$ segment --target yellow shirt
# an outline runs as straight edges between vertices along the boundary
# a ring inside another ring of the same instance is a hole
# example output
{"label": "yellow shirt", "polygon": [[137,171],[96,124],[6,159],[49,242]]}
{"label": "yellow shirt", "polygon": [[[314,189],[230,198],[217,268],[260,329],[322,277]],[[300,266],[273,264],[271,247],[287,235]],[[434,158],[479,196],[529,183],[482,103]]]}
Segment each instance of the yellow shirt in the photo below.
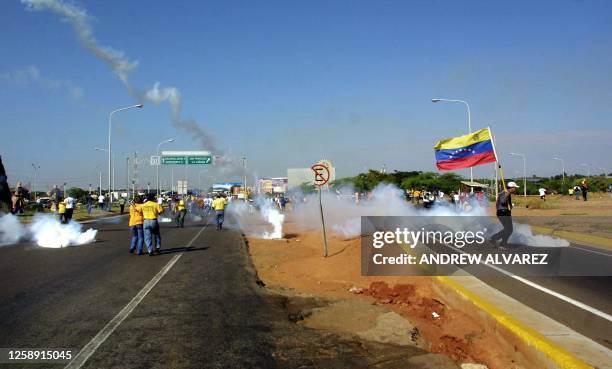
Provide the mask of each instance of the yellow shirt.
{"label": "yellow shirt", "polygon": [[224,211],[225,207],[227,204],[227,200],[223,198],[218,198],[213,201],[212,205],[215,211]]}
{"label": "yellow shirt", "polygon": [[150,220],[157,219],[158,215],[163,212],[163,207],[156,202],[152,201],[148,201],[141,205],[140,206],[145,220]]}
{"label": "yellow shirt", "polygon": [[177,210],[180,211],[187,209],[185,207],[185,201],[183,200],[179,200],[177,206]]}
{"label": "yellow shirt", "polygon": [[130,227],[143,224],[144,219],[141,204],[131,204],[129,210],[129,227]]}
{"label": "yellow shirt", "polygon": [[66,211],[66,205],[62,202],[61,201],[58,205],[58,213],[60,214],[64,214]]}

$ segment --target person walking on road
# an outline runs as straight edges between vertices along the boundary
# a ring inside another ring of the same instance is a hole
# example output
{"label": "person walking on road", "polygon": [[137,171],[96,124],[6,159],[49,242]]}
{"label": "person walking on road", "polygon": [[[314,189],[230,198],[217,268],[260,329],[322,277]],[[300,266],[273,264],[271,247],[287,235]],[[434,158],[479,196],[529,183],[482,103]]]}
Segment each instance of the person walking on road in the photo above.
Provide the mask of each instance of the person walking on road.
{"label": "person walking on road", "polygon": [[65,209],[65,222],[67,223],[71,221],[76,203],[75,199],[69,195],[64,199]]}
{"label": "person walking on road", "polygon": [[[161,249],[161,237],[159,224],[157,218],[163,211],[162,206],[157,203],[154,194],[151,193],[147,195],[147,201],[141,205],[144,220],[143,224],[144,234],[144,239],[148,252],[149,256],[153,256],[155,253],[159,254]],[[153,245],[153,237],[155,237],[155,249]]]}
{"label": "person walking on road", "polygon": [[496,214],[502,225],[503,229],[491,237],[491,241],[495,243],[501,240],[500,246],[505,247],[513,231],[513,226],[512,221],[511,210],[513,206],[511,196],[520,187],[513,181],[507,183],[507,189],[499,194],[496,203]]}
{"label": "person walking on road", "polygon": [[226,206],[228,202],[227,201],[223,195],[217,195],[216,199],[213,201],[212,206],[215,211],[216,215],[216,220],[217,230],[222,230],[223,228],[224,216],[224,211]]}
{"label": "person walking on road", "polygon": [[583,200],[586,201],[587,201],[588,184],[588,180],[585,178],[584,178],[581,183],[580,186],[582,194]]}
{"label": "person walking on road", "polygon": [[120,214],[123,215],[124,213],[126,203],[126,199],[124,197],[120,197],[118,201],[118,203],[120,207]]}
{"label": "person walking on road", "polygon": [[57,210],[59,218],[61,224],[65,224],[67,223],[66,216],[66,205],[63,201],[59,201],[57,205]]}
{"label": "person walking on road", "polygon": [[98,197],[98,207],[100,211],[104,210],[105,202],[105,196],[101,194]]}
{"label": "person walking on road", "polygon": [[176,220],[176,227],[179,228],[183,228],[184,226],[184,222],[186,214],[186,209],[185,198],[183,197],[178,200],[176,206],[177,213]]}
{"label": "person walking on road", "polygon": [[93,202],[93,198],[91,194],[89,194],[86,198],[86,206],[88,215],[91,215],[92,211]]}
{"label": "person walking on road", "polygon": [[129,253],[133,254],[136,249],[137,255],[142,255],[142,251],[144,240],[144,230],[143,226],[144,220],[142,208],[142,199],[140,196],[136,196],[132,202],[129,208],[129,225],[132,235]]}

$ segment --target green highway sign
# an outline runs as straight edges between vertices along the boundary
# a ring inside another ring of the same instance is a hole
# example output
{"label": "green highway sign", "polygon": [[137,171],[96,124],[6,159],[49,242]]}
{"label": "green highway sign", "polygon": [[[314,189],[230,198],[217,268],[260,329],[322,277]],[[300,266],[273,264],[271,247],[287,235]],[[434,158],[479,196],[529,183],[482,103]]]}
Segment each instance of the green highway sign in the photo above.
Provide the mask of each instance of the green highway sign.
{"label": "green highway sign", "polygon": [[161,156],[161,164],[164,165],[201,165],[212,164],[212,155],[197,155],[193,156],[191,155],[185,156],[181,156],[174,155],[170,156]]}
{"label": "green highway sign", "polygon": [[187,161],[185,156],[162,156],[161,161],[162,165],[182,165],[186,164]]}
{"label": "green highway sign", "polygon": [[212,162],[212,157],[210,156],[188,156],[187,158],[187,162],[189,165],[196,164],[194,165],[203,164],[211,164]]}

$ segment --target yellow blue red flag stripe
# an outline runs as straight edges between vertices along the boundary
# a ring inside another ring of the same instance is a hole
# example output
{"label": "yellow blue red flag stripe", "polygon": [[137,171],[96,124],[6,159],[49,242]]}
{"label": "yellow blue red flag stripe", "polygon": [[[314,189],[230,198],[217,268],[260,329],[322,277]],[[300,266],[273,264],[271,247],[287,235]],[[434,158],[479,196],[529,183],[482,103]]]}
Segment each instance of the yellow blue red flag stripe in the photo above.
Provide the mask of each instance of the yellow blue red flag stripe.
{"label": "yellow blue red flag stripe", "polygon": [[496,161],[495,151],[493,145],[490,129],[486,128],[470,134],[438,141],[434,148],[435,148],[436,165],[439,170],[451,170],[467,168],[484,164]]}

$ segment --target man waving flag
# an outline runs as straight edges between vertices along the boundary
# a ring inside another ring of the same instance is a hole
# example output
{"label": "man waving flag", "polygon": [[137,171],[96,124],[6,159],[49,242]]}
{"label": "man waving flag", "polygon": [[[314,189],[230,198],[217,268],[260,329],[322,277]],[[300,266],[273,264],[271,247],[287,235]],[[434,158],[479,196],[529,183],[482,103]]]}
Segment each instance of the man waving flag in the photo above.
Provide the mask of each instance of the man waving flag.
{"label": "man waving flag", "polygon": [[451,138],[441,140],[437,142],[434,148],[435,149],[436,165],[439,170],[453,170],[467,168],[497,161],[497,158],[490,128],[488,127],[467,135]]}

